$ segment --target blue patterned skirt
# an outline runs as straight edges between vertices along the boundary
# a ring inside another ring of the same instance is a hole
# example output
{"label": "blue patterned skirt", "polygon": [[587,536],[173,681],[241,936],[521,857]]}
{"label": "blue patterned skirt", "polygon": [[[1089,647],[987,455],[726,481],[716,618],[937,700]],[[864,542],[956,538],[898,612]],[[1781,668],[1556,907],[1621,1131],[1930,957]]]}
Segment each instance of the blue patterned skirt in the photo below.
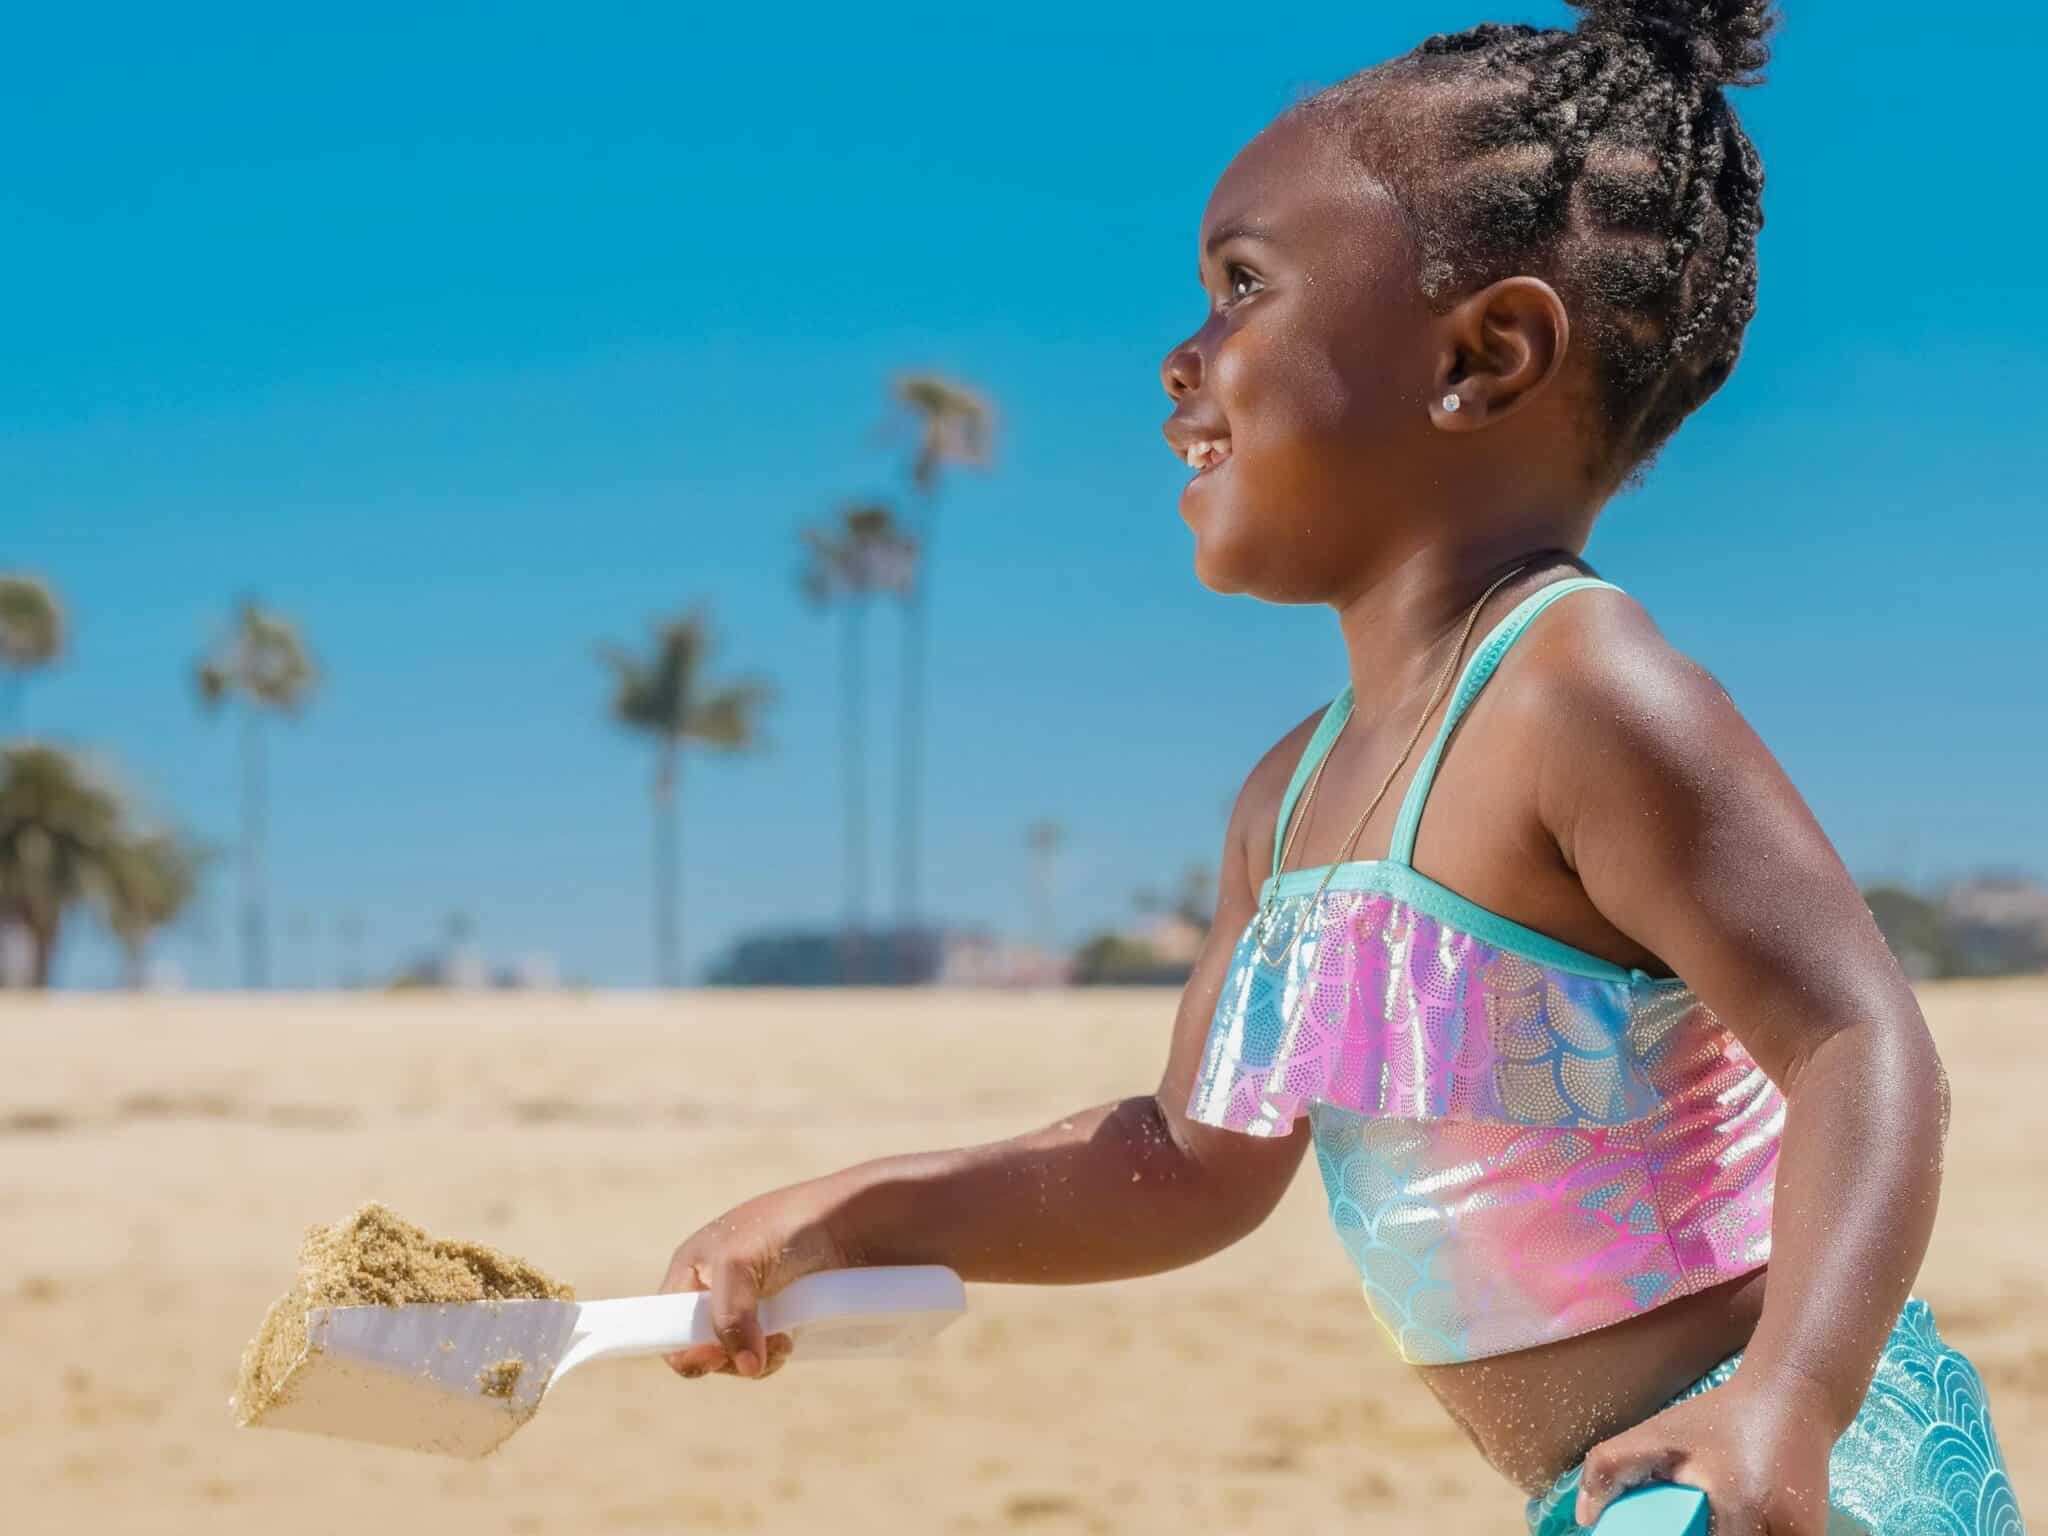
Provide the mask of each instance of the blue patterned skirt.
{"label": "blue patterned skirt", "polygon": [[[1916,1299],[1908,1301],[1886,1344],[1862,1408],[1833,1448],[1829,1471],[1830,1531],[1867,1531],[1872,1536],[2024,1536],[2023,1523],[1990,1419],[1983,1382],[1971,1361],[1941,1340],[1928,1305]],[[1580,1471],[1574,1468],[1527,1508],[1531,1536],[1571,1536],[1584,1530],[1573,1518]],[[1741,1355],[1724,1360],[1674,1400],[1681,1401],[1720,1386],[1734,1374]]]}

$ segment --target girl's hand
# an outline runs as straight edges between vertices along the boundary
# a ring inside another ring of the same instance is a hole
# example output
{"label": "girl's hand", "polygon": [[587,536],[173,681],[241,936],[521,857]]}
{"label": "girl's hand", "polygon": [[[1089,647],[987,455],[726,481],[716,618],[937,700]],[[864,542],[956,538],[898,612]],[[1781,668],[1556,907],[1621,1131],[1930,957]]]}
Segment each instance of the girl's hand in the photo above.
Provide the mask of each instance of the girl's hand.
{"label": "girl's hand", "polygon": [[792,1352],[793,1340],[783,1333],[763,1338],[757,1304],[807,1274],[847,1266],[849,1261],[827,1229],[819,1195],[804,1185],[755,1198],[706,1225],[677,1246],[659,1292],[708,1291],[717,1343],[695,1346],[663,1357],[677,1373],[691,1380],[713,1372],[760,1379],[776,1371]]}
{"label": "girl's hand", "polygon": [[1819,1389],[1774,1383],[1745,1384],[1740,1372],[1725,1385],[1678,1404],[1593,1448],[1582,1467],[1575,1519],[1590,1529],[1609,1502],[1634,1486],[1659,1480],[1681,1483],[1705,1491],[1711,1504],[1713,1536],[1824,1536],[1828,1520],[1828,1462],[1835,1436]]}

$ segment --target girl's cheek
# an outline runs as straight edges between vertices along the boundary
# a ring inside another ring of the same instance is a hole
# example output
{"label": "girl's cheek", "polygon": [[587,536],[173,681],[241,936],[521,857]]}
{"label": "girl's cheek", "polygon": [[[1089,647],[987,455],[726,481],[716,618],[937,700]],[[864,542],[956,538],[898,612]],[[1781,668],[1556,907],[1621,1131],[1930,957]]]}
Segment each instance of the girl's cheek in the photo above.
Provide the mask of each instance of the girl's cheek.
{"label": "girl's cheek", "polygon": [[1255,332],[1241,329],[1225,337],[1213,355],[1212,369],[1216,395],[1234,436],[1239,428],[1238,411],[1254,404],[1259,396],[1258,377],[1262,369],[1262,338]]}

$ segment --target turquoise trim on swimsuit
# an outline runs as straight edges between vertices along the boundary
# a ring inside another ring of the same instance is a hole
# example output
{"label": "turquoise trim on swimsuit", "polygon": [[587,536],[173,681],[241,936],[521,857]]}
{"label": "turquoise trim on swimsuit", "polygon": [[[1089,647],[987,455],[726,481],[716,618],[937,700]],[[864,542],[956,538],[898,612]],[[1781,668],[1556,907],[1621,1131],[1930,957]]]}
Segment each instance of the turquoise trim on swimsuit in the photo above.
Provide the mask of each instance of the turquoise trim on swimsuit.
{"label": "turquoise trim on swimsuit", "polygon": [[1381,860],[1292,870],[1261,884],[1261,904],[1270,893],[1277,899],[1315,895],[1327,874],[1330,890],[1375,892],[1391,897],[1497,949],[1532,962],[1596,979],[1620,984],[1679,988],[1685,984],[1677,977],[1655,977],[1639,969],[1623,967],[1523,925],[1479,905],[1404,864]]}
{"label": "turquoise trim on swimsuit", "polygon": [[1390,844],[1388,859],[1403,865],[1411,864],[1420,818],[1441,759],[1451,736],[1469,707],[1496,670],[1503,657],[1535,618],[1556,600],[1576,591],[1591,589],[1620,590],[1598,578],[1575,577],[1546,586],[1524,600],[1500,622],[1472,656],[1461,677],[1439,731],[1404,797]]}
{"label": "turquoise trim on swimsuit", "polygon": [[1269,893],[1282,897],[1315,893],[1327,873],[1333,890],[1374,891],[1399,899],[1507,953],[1596,979],[1627,984],[1682,986],[1678,978],[1656,978],[1639,969],[1622,967],[1486,909],[1413,869],[1412,856],[1421,815],[1448,742],[1469,708],[1521,634],[1552,603],[1573,592],[1590,589],[1621,590],[1608,581],[1574,576],[1543,587],[1523,600],[1490,631],[1464,667],[1441,725],[1401,803],[1387,858],[1281,871],[1279,867],[1288,822],[1308,781],[1351,715],[1354,690],[1347,684],[1326,709],[1300,758],[1280,807],[1275,834],[1272,876],[1260,888],[1261,905]]}
{"label": "turquoise trim on swimsuit", "polygon": [[1327,752],[1351,714],[1353,688],[1348,684],[1326,709],[1297,764],[1280,806],[1273,848],[1272,873],[1278,876],[1288,821],[1315,766]]}

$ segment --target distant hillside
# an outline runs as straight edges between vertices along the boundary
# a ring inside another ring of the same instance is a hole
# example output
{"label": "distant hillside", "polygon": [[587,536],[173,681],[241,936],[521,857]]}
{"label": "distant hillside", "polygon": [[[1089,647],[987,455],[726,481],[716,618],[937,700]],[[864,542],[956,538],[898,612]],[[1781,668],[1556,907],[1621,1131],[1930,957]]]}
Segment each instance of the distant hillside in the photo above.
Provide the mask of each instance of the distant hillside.
{"label": "distant hillside", "polygon": [[1882,931],[1908,974],[1916,979],[1981,977],[2048,972],[2048,886],[2027,876],[2010,873],[1985,873],[1959,881],[1933,892],[1920,892],[1898,885],[1878,885],[1862,893]]}

